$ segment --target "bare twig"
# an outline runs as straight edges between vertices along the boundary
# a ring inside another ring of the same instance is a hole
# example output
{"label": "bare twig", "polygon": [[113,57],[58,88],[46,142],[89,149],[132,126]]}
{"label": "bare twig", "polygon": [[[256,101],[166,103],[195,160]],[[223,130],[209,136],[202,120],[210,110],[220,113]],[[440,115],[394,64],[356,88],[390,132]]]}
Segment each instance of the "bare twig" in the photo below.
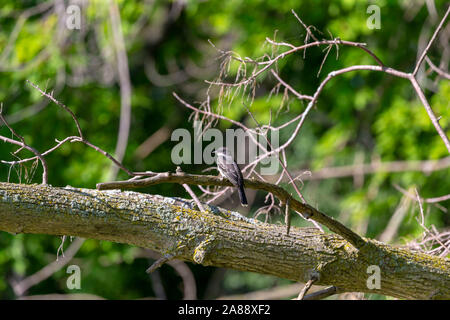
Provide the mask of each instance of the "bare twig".
{"label": "bare twig", "polygon": [[[272,193],[284,203],[289,202],[291,209],[307,218],[324,225],[334,232],[338,234],[348,241],[357,248],[361,248],[367,241],[334,219],[314,208],[293,198],[286,190],[279,186],[275,185],[252,178],[253,179],[244,179],[244,184],[246,188],[268,191]],[[101,190],[120,189],[129,189],[140,188],[163,183],[172,183],[198,185],[232,186],[231,182],[216,176],[204,175],[196,175],[184,173],[181,174],[177,173],[165,172],[163,173],[158,173],[151,177],[130,181],[122,181],[101,183],[97,184],[97,189]]]}
{"label": "bare twig", "polygon": [[421,64],[428,52],[430,48],[443,26],[445,21],[450,13],[450,6],[448,6],[447,10],[444,16],[440,22],[433,35],[418,60],[412,73],[411,74],[412,77],[415,77],[419,69]]}
{"label": "bare twig", "polygon": [[426,201],[424,202],[431,203],[436,203],[448,200],[450,200],[450,194],[448,194],[443,196],[437,197],[436,197],[424,199]]}
{"label": "bare twig", "polygon": [[65,255],[61,258],[52,262],[37,272],[21,281],[18,283],[12,285],[13,290],[17,296],[22,296],[28,289],[37,284],[48,278],[53,274],[62,268],[68,263],[69,263],[78,251],[84,242],[84,239],[80,238],[76,238],[65,252]]}
{"label": "bare twig", "polygon": [[241,294],[230,295],[226,296],[221,296],[216,299],[220,300],[271,300],[282,299],[298,295],[298,293],[301,288],[301,283],[295,283],[290,285],[278,286],[273,288],[260,290]]}
{"label": "bare twig", "polygon": [[[336,39],[332,40],[325,40],[312,42],[289,50],[282,53],[268,61],[260,62],[256,63],[264,67],[255,72],[249,77],[241,81],[233,83],[229,83],[217,81],[206,81],[206,83],[219,86],[232,87],[247,85],[254,81],[258,76],[270,68],[274,64],[279,60],[284,58],[289,55],[294,53],[305,49],[311,47],[323,45],[344,45],[356,47],[363,49],[364,48],[367,53],[368,49],[363,47],[366,45],[364,43],[360,43],[342,40],[340,39]],[[275,42],[268,38],[265,40],[272,44],[279,45],[279,43]],[[245,62],[244,60],[240,60],[241,62]],[[383,65],[381,63],[380,67]]]}
{"label": "bare twig", "polygon": [[24,26],[27,19],[33,16],[41,13],[49,9],[54,6],[54,1],[44,2],[37,5],[29,8],[23,11],[16,19],[16,23],[9,37],[7,43],[4,47],[1,54],[0,59],[0,63],[4,66],[6,60],[10,54],[12,50],[13,46],[17,39],[23,26]]}
{"label": "bare twig", "polygon": [[198,198],[190,187],[186,184],[182,184],[182,185],[192,198],[194,200],[198,207],[200,211],[204,212],[205,210],[203,206],[199,200]]}
{"label": "bare twig", "polygon": [[248,164],[247,167],[255,164],[268,157],[272,155],[277,154],[282,150],[286,149],[293,141],[297,136],[306,118],[306,117],[317,101],[320,94],[328,82],[335,77],[342,74],[362,70],[368,70],[373,71],[384,72],[394,76],[409,79],[409,74],[387,67],[376,66],[372,65],[357,65],[330,72],[327,76],[321,83],[314,94],[312,100],[308,104],[305,110],[298,119],[297,125],[293,132],[289,138],[283,145],[264,154],[259,156],[253,161]]}
{"label": "bare twig", "polygon": [[[447,200],[448,195],[445,195],[441,197],[431,198],[421,198],[421,201],[425,203],[431,203],[442,211],[447,213],[447,209],[444,207],[439,205],[439,202]],[[413,195],[403,188],[396,184],[393,184],[394,188],[412,200],[417,201],[417,197]]]}
{"label": "bare twig", "polygon": [[147,157],[154,150],[168,139],[170,138],[171,130],[168,126],[163,126],[151,135],[138,147],[134,153],[135,157],[139,159],[143,159]]}
{"label": "bare twig", "polygon": [[425,58],[426,61],[429,65],[433,71],[434,71],[440,76],[448,80],[450,80],[450,74],[444,71],[439,68],[434,64],[433,63],[428,57],[427,55]]}
{"label": "bare twig", "polygon": [[289,234],[290,228],[290,219],[289,204],[289,200],[287,200],[285,210],[285,220],[286,230],[286,234]]}
{"label": "bare twig", "polygon": [[[429,174],[432,172],[446,169],[450,167],[450,157],[446,157],[438,160],[417,160],[395,161],[375,161],[365,164],[355,164],[340,166],[323,168],[316,171],[312,171],[310,175],[306,175],[301,179],[306,180],[317,180],[349,177],[353,176],[357,173],[367,175],[384,172],[388,173],[399,172],[417,171]],[[275,176],[267,180],[273,181],[278,178]],[[303,172],[297,172],[294,174],[300,174]]]}
{"label": "bare twig", "polygon": [[425,224],[425,220],[423,208],[422,204],[422,200],[418,193],[417,188],[415,188],[415,192],[417,201],[419,205],[420,213],[420,221],[417,219],[420,225],[425,231],[429,236],[433,237],[433,240],[437,240],[436,241],[441,247],[446,248],[446,251],[448,251],[448,249],[447,247],[434,232],[430,231],[430,230]]}
{"label": "bare twig", "polygon": [[449,153],[450,153],[450,143],[449,139],[446,135],[434,113],[416,79],[412,74],[408,77],[412,84],[414,89],[416,92],[426,111],[432,123],[439,135],[443,141]]}
{"label": "bare twig", "polygon": [[[193,274],[188,265],[184,262],[180,260],[175,259],[169,260],[165,262],[168,265],[174,269],[178,273],[181,278],[183,282],[184,299],[188,300],[192,300],[197,299],[197,287],[195,279]],[[159,260],[162,256],[160,254],[154,251],[147,249],[141,249],[136,253],[135,257],[147,257],[151,258],[155,260]]]}
{"label": "bare twig", "polygon": [[70,114],[76,125],[80,139],[84,139],[83,136],[81,128],[77,119],[73,112],[64,104],[54,98],[52,94],[49,94],[42,90],[35,84],[28,80],[26,80],[26,82],[39,91],[42,95],[46,97],[65,110]]}
{"label": "bare twig", "polygon": [[300,19],[296,12],[292,9],[291,11],[292,13],[295,17],[305,29],[310,37],[315,41],[319,41],[315,36],[310,30],[310,27],[307,27],[305,23]]}
{"label": "bare twig", "polygon": [[342,293],[337,287],[333,286],[317,291],[304,296],[303,299],[304,300],[321,300],[326,298],[335,294]]}
{"label": "bare twig", "polygon": [[146,271],[146,273],[150,274],[167,262],[175,258],[175,255],[171,254],[166,254],[164,255],[153,263]]}
{"label": "bare twig", "polygon": [[[294,188],[297,194],[303,203],[307,203],[303,196],[299,189],[295,180],[290,173],[287,168],[287,166],[282,160],[279,154],[280,153],[275,153],[279,162],[283,169],[283,172],[285,172],[291,184]],[[262,127],[261,126],[249,109],[244,105],[244,106],[258,127]],[[273,147],[269,140],[265,135],[262,135],[266,142],[270,147],[272,149],[274,148]],[[313,224],[322,232],[324,232],[322,228],[314,221],[313,220]],[[301,216],[304,218],[303,214]]]}
{"label": "bare twig", "polygon": [[386,243],[390,243],[394,238],[400,226],[402,221],[411,205],[412,199],[407,196],[403,196],[401,200],[394,213],[391,217],[385,229],[379,237],[379,241]]}
{"label": "bare twig", "polygon": [[318,276],[314,275],[312,275],[310,279],[311,280],[308,280],[302,289],[299,293],[299,294],[296,300],[303,300],[303,299],[305,295],[315,282],[318,281]]}
{"label": "bare twig", "polygon": [[272,74],[278,81],[280,83],[296,96],[298,99],[303,100],[311,100],[314,98],[311,96],[307,95],[303,95],[298,92],[294,89],[288,84],[284,81],[281,78],[275,71],[276,70],[271,69],[271,72]]}
{"label": "bare twig", "polygon": [[44,158],[41,153],[34,148],[26,144],[24,138],[17,133],[16,133],[12,127],[10,127],[3,115],[2,112],[2,105],[0,105],[0,119],[11,132],[14,136],[18,137],[21,141],[20,142],[3,136],[0,136],[0,140],[4,140],[3,141],[8,143],[17,145],[21,147],[20,149],[15,152],[16,153],[22,149],[26,149],[32,152],[40,161],[43,167],[42,184],[47,184],[48,182],[48,167],[46,162]]}

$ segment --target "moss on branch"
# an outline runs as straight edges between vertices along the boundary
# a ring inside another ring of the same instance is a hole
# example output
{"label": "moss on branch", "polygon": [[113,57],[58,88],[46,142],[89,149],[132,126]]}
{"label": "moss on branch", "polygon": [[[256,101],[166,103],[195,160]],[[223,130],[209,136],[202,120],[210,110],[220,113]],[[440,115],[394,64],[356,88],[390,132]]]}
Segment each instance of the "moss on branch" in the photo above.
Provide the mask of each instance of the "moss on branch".
{"label": "moss on branch", "polygon": [[[319,233],[317,229],[292,227],[288,236],[283,226],[267,224],[242,216],[238,213],[205,204],[206,212],[200,212],[193,201],[118,190],[103,191],[71,188],[58,188],[49,186],[0,183],[0,230],[15,233],[34,233],[54,235],[68,235],[124,243],[152,249],[163,254],[174,255],[179,259],[208,265],[267,274],[296,281],[307,281],[313,271],[320,274],[319,285],[334,285],[342,291],[353,291],[377,293],[406,299],[450,299],[450,260],[390,246],[366,238],[366,244],[358,250],[339,235]],[[381,269],[381,288],[372,290],[367,288],[367,267],[375,264]]]}

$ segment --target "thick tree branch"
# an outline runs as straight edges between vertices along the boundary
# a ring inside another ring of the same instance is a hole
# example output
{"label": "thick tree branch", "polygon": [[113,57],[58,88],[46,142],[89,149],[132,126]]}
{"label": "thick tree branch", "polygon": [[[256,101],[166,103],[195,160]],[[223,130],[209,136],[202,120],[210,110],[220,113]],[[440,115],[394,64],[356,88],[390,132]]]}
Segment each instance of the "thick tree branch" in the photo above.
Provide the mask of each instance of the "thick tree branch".
{"label": "thick tree branch", "polygon": [[[15,233],[33,233],[57,235],[67,235],[126,243],[155,250],[164,255],[173,254],[178,259],[209,265],[267,274],[296,281],[308,281],[312,273],[320,274],[316,285],[334,285],[344,292],[351,291],[376,293],[407,299],[450,299],[450,260],[385,245],[371,239],[358,251],[338,235],[320,233],[316,229],[292,227],[288,236],[284,231],[284,227],[262,223],[253,219],[246,218],[237,213],[204,204],[206,212],[194,211],[192,201],[133,192],[108,191],[68,188],[57,188],[49,186],[0,183],[0,230]],[[371,265],[378,265],[381,271],[381,289],[367,289],[367,268]]]}
{"label": "thick tree branch", "polygon": [[[348,241],[357,248],[361,248],[365,244],[365,240],[361,237],[334,219],[321,212],[305,203],[299,201],[294,198],[285,190],[282,187],[252,178],[243,180],[246,188],[266,191],[273,194],[284,203],[288,202],[291,209],[302,215],[307,219],[311,219],[326,226],[332,231],[338,234]],[[164,172],[164,173],[155,174],[154,176],[137,180],[119,181],[115,182],[101,183],[97,184],[98,190],[127,189],[140,188],[163,183],[171,183],[201,185],[228,186],[233,186],[229,181],[220,177],[208,175],[192,175],[194,174]]]}

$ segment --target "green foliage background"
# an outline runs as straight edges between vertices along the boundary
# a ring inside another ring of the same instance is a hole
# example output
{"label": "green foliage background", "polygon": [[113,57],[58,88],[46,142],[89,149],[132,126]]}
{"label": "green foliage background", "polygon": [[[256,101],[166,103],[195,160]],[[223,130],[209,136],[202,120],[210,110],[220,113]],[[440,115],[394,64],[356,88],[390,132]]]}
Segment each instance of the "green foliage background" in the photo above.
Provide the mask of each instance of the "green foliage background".
{"label": "green foliage background", "polygon": [[[132,125],[124,165],[135,170],[167,171],[176,169],[169,159],[174,142],[167,140],[143,160],[135,155],[136,148],[162,126],[191,129],[190,112],[173,99],[173,91],[189,102],[204,101],[208,84],[203,80],[214,80],[219,73],[218,53],[208,42],[208,38],[218,47],[236,52],[242,57],[256,58],[271,51],[271,46],[264,43],[266,37],[283,41],[298,45],[303,42],[305,31],[291,13],[293,8],[305,22],[323,32],[321,38],[339,37],[344,40],[363,42],[387,65],[407,72],[412,71],[417,55],[419,35],[428,28],[427,40],[438,23],[429,18],[427,7],[420,2],[377,0],[381,10],[381,29],[369,29],[366,24],[368,2],[352,0],[324,1],[236,1],[188,1],[178,12],[178,1],[118,1],[129,64],[132,87]],[[24,81],[29,80],[50,91],[76,114],[86,137],[93,143],[111,153],[115,150],[120,114],[120,92],[117,78],[108,1],[92,0],[82,10],[82,29],[66,31],[64,39],[59,38],[63,25],[52,9],[24,19],[24,13],[43,2],[3,0],[0,9],[0,101],[11,125],[35,148],[42,151],[54,145],[56,140],[77,133],[72,120],[62,109],[46,100]],[[287,154],[290,170],[317,170],[324,167],[352,164],[358,155],[367,162],[378,156],[382,161],[442,159],[448,153],[408,81],[373,72],[353,72],[339,77],[328,83],[317,104]],[[450,189],[450,170],[446,169],[428,174],[417,172],[366,175],[362,187],[355,187],[353,177],[306,182],[302,189],[308,202],[366,236],[375,238],[382,233],[403,196],[392,186],[396,184],[406,189],[416,186],[424,198],[448,194]],[[82,290],[67,290],[65,268],[28,291],[27,295],[57,293],[88,293],[111,299],[155,297],[152,281],[144,271],[152,261],[135,256],[139,248],[114,243],[86,240],[73,261],[82,268]],[[44,235],[12,235],[2,232],[0,236],[0,299],[15,299],[10,284],[36,272],[54,260],[61,239]],[[305,59],[302,53],[289,56],[278,64],[281,77],[299,91],[311,95],[330,71],[357,64],[375,64],[370,56],[357,48],[340,47],[337,60],[334,47],[317,77],[325,52],[320,48],[307,49]],[[108,159],[81,144],[68,144],[46,157],[50,170],[49,181],[51,185],[91,188],[108,177],[110,166]],[[188,264],[196,278],[199,298],[210,298],[268,288],[290,282],[272,277],[228,270],[224,272],[212,268]],[[276,114],[283,94],[268,96],[276,81],[267,74],[260,77],[255,100],[250,107],[260,122],[268,123],[270,109]],[[450,123],[450,82],[443,80],[434,84],[436,91],[425,90],[435,114],[442,116],[441,124],[448,135]],[[12,168],[0,163],[0,181],[40,183],[41,168],[30,165]],[[395,242],[401,245],[420,236],[423,231],[417,223],[418,206],[412,205],[402,223]],[[182,298],[181,280],[169,266],[163,266],[159,271],[168,299]],[[426,204],[426,224],[446,229],[450,223],[449,214]],[[303,111],[306,106],[291,98],[274,120],[274,124],[280,124]],[[226,116],[253,126],[239,98],[223,110]],[[189,197],[178,185],[160,185],[144,191],[162,195]],[[181,70],[174,83],[166,84],[149,75],[149,65],[162,75]],[[13,146],[1,143],[0,159],[12,160]],[[440,45],[434,45],[428,56],[437,64],[441,57]],[[440,18],[446,10],[445,1],[435,1]],[[186,172],[200,172],[206,167],[182,166]],[[15,42],[9,43],[16,26],[23,22]],[[253,208],[263,205],[265,194],[258,194]],[[237,63],[231,63],[230,80],[237,70]],[[0,134],[10,137],[9,131],[3,125]],[[284,142],[290,134],[289,129],[280,136]],[[230,124],[221,122],[218,127],[225,130]],[[299,219],[294,219],[293,225],[306,225]],[[280,223],[281,219],[275,215],[271,222]],[[128,178],[121,171],[117,179]],[[436,74],[431,74],[428,81],[433,82]],[[447,201],[440,204],[446,208],[450,207]],[[21,158],[31,155],[22,151]],[[213,278],[220,280],[211,285]]]}

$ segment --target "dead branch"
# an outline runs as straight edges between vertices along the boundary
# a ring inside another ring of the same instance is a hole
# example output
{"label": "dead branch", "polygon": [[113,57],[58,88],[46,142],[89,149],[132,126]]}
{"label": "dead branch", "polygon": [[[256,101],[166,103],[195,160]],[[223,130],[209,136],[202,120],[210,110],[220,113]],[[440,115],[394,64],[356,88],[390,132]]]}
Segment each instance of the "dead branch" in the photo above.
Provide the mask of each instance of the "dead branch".
{"label": "dead branch", "polygon": [[[115,158],[117,158],[119,162],[122,162],[128,144],[128,140],[131,123],[131,99],[132,89],[129,70],[128,61],[123,33],[122,31],[120,14],[118,4],[114,1],[109,1],[109,12],[114,42],[114,48],[116,53],[117,65],[117,70],[119,79],[121,103],[119,129],[115,152]],[[110,170],[109,177],[110,180],[114,180],[117,175],[119,167],[113,165]]]}
{"label": "dead branch", "polygon": [[448,6],[447,10],[444,16],[441,20],[433,35],[429,41],[426,47],[419,58],[411,75],[413,77],[415,77],[420,67],[430,48],[444,24],[446,20],[450,13],[450,6]]}
{"label": "dead branch", "polygon": [[[386,245],[373,240],[368,241],[357,251],[338,235],[319,233],[316,229],[291,227],[290,234],[286,235],[284,227],[267,224],[242,216],[237,213],[204,204],[207,213],[193,209],[193,201],[132,192],[104,191],[70,188],[58,188],[47,186],[0,183],[0,230],[15,233],[34,233],[56,235],[66,235],[125,243],[151,249],[162,254],[172,254],[178,259],[214,266],[273,275],[295,281],[307,282],[312,272],[318,272],[321,276],[316,285],[333,285],[345,292],[368,292],[409,299],[450,299],[450,260]],[[371,265],[378,265],[381,270],[381,289],[368,289],[366,283],[368,275],[366,268]]]}
{"label": "dead branch", "polygon": [[30,288],[48,278],[53,274],[62,268],[68,263],[69,263],[84,242],[85,239],[77,238],[70,246],[66,251],[65,255],[60,259],[55,260],[37,272],[29,276],[17,283],[11,284],[15,294],[20,297]]}
{"label": "dead branch", "polygon": [[[376,161],[376,160],[366,164],[356,164],[341,166],[323,168],[316,171],[312,171],[310,175],[306,175],[302,176],[302,180],[306,181],[311,180],[317,180],[339,178],[351,177],[358,174],[367,175],[384,172],[389,173],[415,171],[422,172],[429,175],[432,172],[446,169],[450,167],[450,157],[446,157],[438,160],[416,160],[394,161]],[[267,179],[271,182],[276,180],[278,176],[274,176]],[[303,172],[295,172],[295,174],[300,174]]]}
{"label": "dead branch", "polygon": [[[290,208],[308,219],[311,219],[326,226],[332,231],[340,235],[357,248],[361,248],[365,244],[365,240],[355,233],[334,219],[321,212],[305,203],[299,201],[294,198],[286,191],[282,187],[252,178],[253,179],[244,179],[244,183],[246,188],[266,191],[273,194],[284,203],[289,202]],[[229,181],[216,176],[201,175],[197,175],[182,173],[176,173],[166,172],[156,174],[151,177],[130,181],[122,181],[102,183],[97,184],[97,189],[101,190],[122,189],[129,189],[140,188],[163,183],[172,183],[198,185],[233,186]]]}
{"label": "dead branch", "polygon": [[450,80],[450,74],[442,70],[438,67],[426,56],[425,59],[426,61],[429,65],[433,71],[434,71],[440,76],[448,80]]}
{"label": "dead branch", "polygon": [[[48,167],[46,162],[41,153],[34,148],[26,144],[25,139],[14,130],[8,123],[4,117],[2,111],[2,107],[4,106],[0,105],[0,119],[11,132],[15,136],[21,141],[19,141],[2,136],[0,136],[0,140],[15,145],[20,146],[20,148],[13,153],[15,154],[21,150],[26,149],[32,152],[38,158],[42,165],[43,169],[42,180],[42,184],[47,184],[48,180]],[[3,160],[1,162],[5,163]]]}

